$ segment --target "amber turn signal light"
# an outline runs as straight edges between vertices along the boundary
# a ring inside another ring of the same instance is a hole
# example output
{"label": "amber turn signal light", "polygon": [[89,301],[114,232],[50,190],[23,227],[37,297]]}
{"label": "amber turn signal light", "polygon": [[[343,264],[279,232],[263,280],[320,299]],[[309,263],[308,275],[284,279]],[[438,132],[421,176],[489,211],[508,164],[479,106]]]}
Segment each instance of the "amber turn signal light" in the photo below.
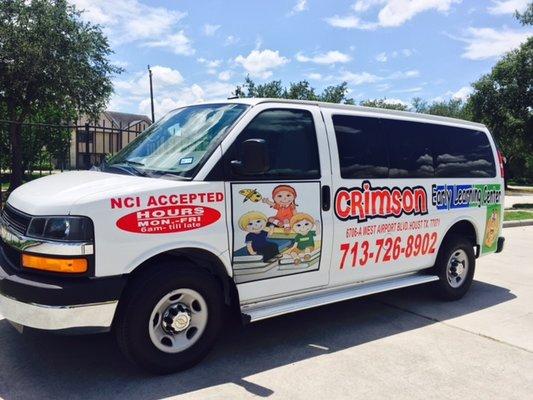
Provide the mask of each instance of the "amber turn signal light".
{"label": "amber turn signal light", "polygon": [[83,273],[87,271],[88,265],[87,260],[83,258],[65,259],[36,256],[27,254],[22,254],[22,265],[27,268],[46,271],[64,273]]}

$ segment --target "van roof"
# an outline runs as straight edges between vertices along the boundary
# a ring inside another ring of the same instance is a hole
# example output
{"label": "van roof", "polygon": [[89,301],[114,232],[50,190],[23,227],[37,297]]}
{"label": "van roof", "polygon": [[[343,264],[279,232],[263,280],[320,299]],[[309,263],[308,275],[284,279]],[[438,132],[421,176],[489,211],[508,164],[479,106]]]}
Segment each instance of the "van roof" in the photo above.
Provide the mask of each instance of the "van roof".
{"label": "van roof", "polygon": [[225,101],[225,102],[246,104],[254,106],[258,104],[267,103],[300,104],[298,105],[314,105],[326,109],[352,111],[369,112],[382,115],[395,116],[413,118],[430,122],[436,122],[452,124],[459,124],[465,126],[470,126],[479,129],[486,129],[485,125],[479,123],[453,118],[419,113],[370,107],[324,102],[317,101],[301,100],[270,98],[233,98]]}

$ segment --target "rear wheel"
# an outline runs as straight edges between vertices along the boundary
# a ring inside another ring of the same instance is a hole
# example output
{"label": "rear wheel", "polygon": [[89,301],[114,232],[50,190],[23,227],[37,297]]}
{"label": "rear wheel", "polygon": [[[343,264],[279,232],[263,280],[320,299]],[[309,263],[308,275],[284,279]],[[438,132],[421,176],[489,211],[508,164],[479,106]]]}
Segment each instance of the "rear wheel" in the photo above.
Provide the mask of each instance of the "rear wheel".
{"label": "rear wheel", "polygon": [[118,343],[124,354],[132,361],[143,368],[156,373],[170,373],[188,368],[199,362],[208,353],[215,341],[221,325],[223,309],[223,298],[220,286],[212,275],[190,264],[177,265],[166,263],[156,267],[133,282],[121,303],[115,325],[115,331]]}
{"label": "rear wheel", "polygon": [[472,243],[465,237],[458,235],[450,235],[441,246],[434,269],[435,273],[439,276],[439,281],[435,282],[436,294],[442,299],[451,301],[461,299],[469,289],[473,280],[475,269],[475,257]]}

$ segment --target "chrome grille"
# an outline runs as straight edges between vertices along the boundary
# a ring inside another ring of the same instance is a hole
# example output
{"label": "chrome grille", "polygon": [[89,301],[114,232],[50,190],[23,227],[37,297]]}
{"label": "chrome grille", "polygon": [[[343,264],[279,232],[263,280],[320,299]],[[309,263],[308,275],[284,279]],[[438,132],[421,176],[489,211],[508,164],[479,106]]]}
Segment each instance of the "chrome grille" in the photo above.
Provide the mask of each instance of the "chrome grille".
{"label": "chrome grille", "polygon": [[21,234],[25,234],[30,222],[31,218],[30,216],[12,207],[7,203],[2,212],[2,218],[7,225],[16,231]]}

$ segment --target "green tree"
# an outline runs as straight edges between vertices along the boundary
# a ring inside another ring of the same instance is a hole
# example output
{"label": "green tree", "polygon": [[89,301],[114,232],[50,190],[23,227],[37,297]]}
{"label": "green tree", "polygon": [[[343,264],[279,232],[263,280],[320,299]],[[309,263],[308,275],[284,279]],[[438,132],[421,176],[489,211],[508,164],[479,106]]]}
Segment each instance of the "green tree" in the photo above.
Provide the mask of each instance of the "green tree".
{"label": "green tree", "polygon": [[65,115],[69,115],[73,112],[95,115],[104,107],[112,92],[111,76],[122,71],[111,64],[108,58],[112,51],[100,27],[81,21],[79,12],[65,0],[2,0],[0,4],[0,103],[5,109],[7,119],[11,121],[9,132],[9,141],[11,149],[11,167],[10,190],[14,189],[22,183],[23,173],[23,158],[21,125],[41,110],[53,107]]}
{"label": "green tree", "polygon": [[516,18],[524,25],[533,25],[533,2],[529,3],[526,9],[522,14],[517,11],[515,13]]}
{"label": "green tree", "polygon": [[412,101],[411,110],[415,112],[441,116],[462,119],[471,120],[472,116],[466,102],[460,99],[453,99],[437,101],[430,103],[416,96]]}
{"label": "green tree", "polygon": [[483,76],[473,84],[474,91],[469,100],[469,106],[474,120],[484,123],[491,130],[508,161],[508,169],[511,177],[524,177],[533,178],[533,37],[531,37],[517,49],[509,53],[493,67],[490,73]]}
{"label": "green tree", "polygon": [[234,96],[245,98],[277,98],[305,100],[352,104],[354,103],[353,99],[347,97],[348,89],[346,82],[336,85],[329,86],[324,89],[322,93],[318,94],[308,81],[305,80],[294,83],[290,83],[288,88],[283,87],[281,80],[276,80],[262,84],[257,84],[247,76],[243,85],[237,86],[234,92]]}

